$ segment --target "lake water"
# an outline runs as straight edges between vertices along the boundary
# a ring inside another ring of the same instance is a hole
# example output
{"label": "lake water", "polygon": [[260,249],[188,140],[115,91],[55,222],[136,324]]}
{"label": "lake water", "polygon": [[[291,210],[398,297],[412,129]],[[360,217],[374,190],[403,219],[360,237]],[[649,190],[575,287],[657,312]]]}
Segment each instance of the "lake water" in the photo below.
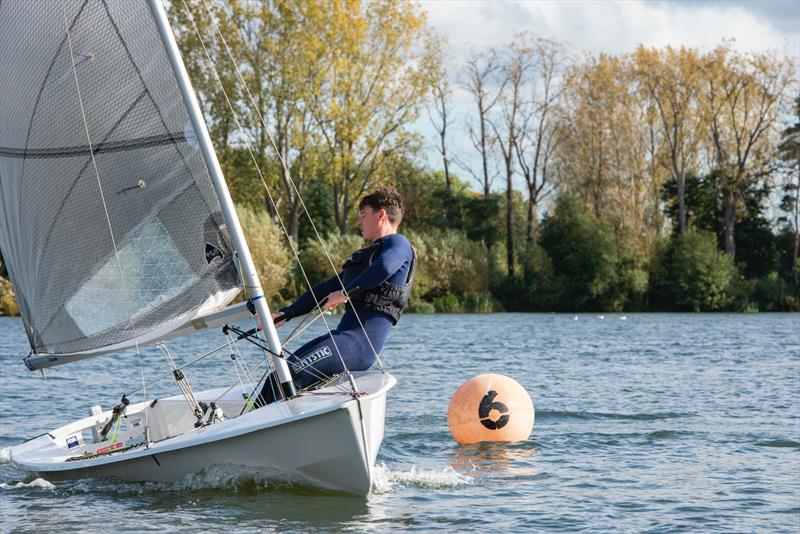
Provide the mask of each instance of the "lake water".
{"label": "lake water", "polygon": [[[84,480],[51,484],[16,470],[8,459],[10,446],[86,414],[91,404],[116,405],[122,391],[141,381],[136,355],[105,357],[47,371],[46,382],[19,362],[29,349],[19,319],[0,317],[0,524],[5,531],[126,532],[188,528],[197,531],[265,532],[439,530],[511,532],[551,530],[630,531],[800,531],[800,314],[694,315],[689,314],[605,315],[492,314],[470,315],[403,316],[382,353],[386,366],[399,380],[388,399],[385,441],[378,457],[379,476],[372,494],[367,499],[333,495],[213,470],[172,484],[128,483]],[[517,379],[532,396],[537,419],[531,440],[511,445],[457,446],[448,433],[446,414],[450,396],[463,381],[483,372],[499,372]],[[194,389],[234,382],[235,374],[225,354],[186,373]],[[169,343],[179,363],[219,342],[215,333]],[[151,350],[144,353],[146,377],[165,372],[164,359]],[[150,395],[177,394],[174,382],[152,387]]]}

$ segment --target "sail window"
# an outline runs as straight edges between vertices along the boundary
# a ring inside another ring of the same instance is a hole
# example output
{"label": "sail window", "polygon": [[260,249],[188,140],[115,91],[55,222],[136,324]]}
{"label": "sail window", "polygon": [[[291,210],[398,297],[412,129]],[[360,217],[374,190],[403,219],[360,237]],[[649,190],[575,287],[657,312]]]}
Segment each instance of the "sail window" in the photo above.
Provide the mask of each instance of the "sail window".
{"label": "sail window", "polygon": [[66,303],[66,310],[85,335],[89,336],[109,329],[145,313],[178,294],[197,279],[187,262],[173,245],[164,227],[157,221],[149,221],[128,237],[116,256],[112,255],[107,261]]}

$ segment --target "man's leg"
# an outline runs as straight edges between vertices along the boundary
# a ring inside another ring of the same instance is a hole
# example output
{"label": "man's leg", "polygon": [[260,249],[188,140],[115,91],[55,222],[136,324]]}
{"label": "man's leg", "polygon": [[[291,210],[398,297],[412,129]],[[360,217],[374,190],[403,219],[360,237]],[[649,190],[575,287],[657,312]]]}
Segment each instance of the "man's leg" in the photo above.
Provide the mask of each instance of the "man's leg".
{"label": "man's leg", "polygon": [[[374,360],[374,356],[364,336],[355,335],[351,332],[339,332],[333,331],[332,335],[326,334],[318,337],[305,344],[286,359],[297,390],[308,387],[323,381],[334,374],[341,373],[345,370],[345,364],[350,371],[366,370],[371,366]],[[274,373],[270,373],[259,395],[260,405],[266,405],[280,398],[279,387],[274,377]]]}
{"label": "man's leg", "polygon": [[299,389],[306,388],[322,381],[333,375],[344,371],[343,360],[348,364],[354,351],[350,337],[335,332],[331,335],[323,335],[305,344],[287,359],[295,385]]}

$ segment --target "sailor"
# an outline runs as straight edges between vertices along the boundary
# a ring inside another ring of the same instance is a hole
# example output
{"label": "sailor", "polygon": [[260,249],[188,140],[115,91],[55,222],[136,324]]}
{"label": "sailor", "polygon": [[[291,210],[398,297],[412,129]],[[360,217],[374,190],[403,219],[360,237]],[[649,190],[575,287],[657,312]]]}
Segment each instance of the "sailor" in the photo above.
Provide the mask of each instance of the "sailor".
{"label": "sailor", "polygon": [[[351,371],[367,370],[371,367],[384,344],[392,326],[396,324],[407,305],[414,278],[416,258],[414,249],[406,238],[396,232],[405,212],[402,197],[394,188],[381,187],[362,199],[359,205],[358,225],[368,246],[354,252],[344,264],[340,273],[315,286],[290,305],[271,315],[277,328],[290,319],[307,314],[316,308],[315,297],[325,309],[333,309],[345,303],[345,312],[336,329],[305,344],[287,358],[293,381],[297,389],[307,388],[334,374],[343,372],[345,368]],[[274,378],[271,374],[260,391],[259,404],[267,404],[280,397]]]}

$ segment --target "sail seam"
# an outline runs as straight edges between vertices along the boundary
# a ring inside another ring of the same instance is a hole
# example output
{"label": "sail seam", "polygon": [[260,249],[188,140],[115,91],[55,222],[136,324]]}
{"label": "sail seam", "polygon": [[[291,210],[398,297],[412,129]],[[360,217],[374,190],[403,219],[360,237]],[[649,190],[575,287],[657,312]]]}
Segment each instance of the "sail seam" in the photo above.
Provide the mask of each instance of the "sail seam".
{"label": "sail seam", "polygon": [[92,151],[96,154],[117,152],[166,145],[189,142],[184,132],[148,136],[127,140],[101,143],[93,147],[83,145],[37,149],[22,149],[7,147],[0,147],[0,157],[13,158],[40,159],[65,158],[90,155]]}

